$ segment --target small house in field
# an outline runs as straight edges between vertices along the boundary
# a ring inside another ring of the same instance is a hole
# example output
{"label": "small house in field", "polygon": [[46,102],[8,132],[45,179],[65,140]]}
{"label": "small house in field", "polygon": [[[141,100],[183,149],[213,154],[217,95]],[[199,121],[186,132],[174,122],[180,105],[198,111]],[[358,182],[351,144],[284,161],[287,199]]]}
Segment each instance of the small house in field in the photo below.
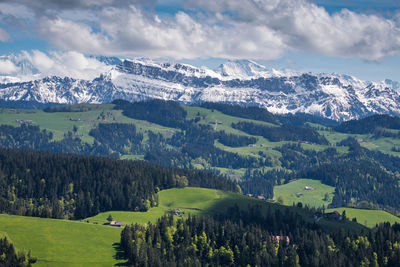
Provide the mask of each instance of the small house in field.
{"label": "small house in field", "polygon": [[316,190],[314,188],[309,186],[305,186],[305,190],[310,190],[308,191]]}
{"label": "small house in field", "polygon": [[110,226],[121,227],[123,226],[123,223],[119,221],[111,221],[110,224]]}
{"label": "small house in field", "polygon": [[172,215],[181,215],[182,213],[183,212],[178,209],[173,209],[171,212]]}
{"label": "small house in field", "polygon": [[323,214],[326,216],[324,217],[332,220],[338,220],[338,221],[343,219],[341,215],[338,211],[333,211],[335,212],[327,213]]}

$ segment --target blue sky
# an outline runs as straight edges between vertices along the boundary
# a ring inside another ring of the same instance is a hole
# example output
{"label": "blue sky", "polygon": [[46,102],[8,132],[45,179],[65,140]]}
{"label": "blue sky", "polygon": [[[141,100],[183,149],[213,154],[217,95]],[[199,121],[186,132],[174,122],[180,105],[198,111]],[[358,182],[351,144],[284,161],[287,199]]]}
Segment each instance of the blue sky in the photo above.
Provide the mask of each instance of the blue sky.
{"label": "blue sky", "polygon": [[[40,70],[45,68],[50,69],[52,64],[64,64],[61,60],[68,59],[68,55],[75,55],[75,64],[96,64],[87,60],[83,63],[81,55],[97,55],[116,56],[124,58],[143,57],[165,60],[181,61],[199,66],[215,67],[227,60],[242,59],[250,59],[272,68],[304,71],[349,74],[367,80],[379,81],[386,78],[400,81],[400,0],[309,0],[204,0],[200,1],[158,0],[147,1],[143,0],[67,0],[0,0],[0,55],[13,54],[28,60]],[[18,67],[4,58],[0,63],[0,75],[14,75],[19,71]],[[71,66],[71,61],[66,65]]]}

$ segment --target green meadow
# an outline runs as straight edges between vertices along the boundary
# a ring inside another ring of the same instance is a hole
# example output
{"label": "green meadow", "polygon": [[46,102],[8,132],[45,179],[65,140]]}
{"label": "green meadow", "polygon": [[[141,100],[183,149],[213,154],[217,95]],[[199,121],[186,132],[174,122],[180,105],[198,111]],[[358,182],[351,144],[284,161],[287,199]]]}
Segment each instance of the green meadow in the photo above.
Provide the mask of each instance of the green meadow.
{"label": "green meadow", "polygon": [[[103,225],[107,222],[106,218],[111,214],[114,220],[122,221],[124,224],[156,222],[158,218],[164,215],[173,209],[179,209],[186,213],[175,217],[186,217],[190,214],[205,215],[210,215],[226,211],[230,207],[236,204],[239,208],[246,210],[251,206],[257,205],[260,213],[264,213],[268,210],[282,210],[288,208],[296,212],[309,222],[315,222],[311,214],[305,210],[292,207],[286,207],[234,193],[211,189],[197,188],[174,188],[158,192],[160,205],[145,212],[113,211],[105,212],[81,221],[73,221],[0,214],[0,236],[7,236],[19,251],[31,251],[31,255],[38,258],[36,266],[105,266],[124,265],[125,261],[121,257],[118,250],[121,228]],[[331,222],[327,220],[322,220],[317,223],[327,230],[342,228],[358,232],[363,229],[360,225],[352,222]]]}
{"label": "green meadow", "polygon": [[375,225],[381,223],[385,222],[389,222],[392,224],[397,223],[395,222],[400,223],[400,218],[393,215],[385,211],[381,210],[369,210],[365,209],[345,208],[337,208],[333,209],[327,209],[326,212],[338,211],[341,215],[345,209],[347,218],[351,219],[356,218],[358,223],[362,224],[370,228],[377,226]]}
{"label": "green meadow", "polygon": [[112,266],[119,263],[123,263],[124,260],[116,260],[117,250],[116,244],[120,239],[120,229],[75,221],[59,220],[53,219],[6,215],[1,213],[0,218],[0,233],[7,236],[19,251],[31,251],[31,255],[39,259],[33,266]]}
{"label": "green meadow", "polygon": [[229,198],[234,198],[239,195],[233,193],[210,189],[186,187],[188,188],[174,188],[160,191],[158,194],[159,198],[159,206],[151,208],[146,212],[113,211],[101,213],[95,216],[85,219],[92,223],[97,223],[102,224],[107,223],[107,218],[110,214],[114,220],[120,221],[126,224],[132,224],[136,223],[143,224],[150,222],[155,223],[157,219],[174,209],[178,209],[185,212],[185,214],[181,216],[186,217],[189,213],[198,215],[211,214],[213,211],[213,207],[220,201]]}
{"label": "green meadow", "polygon": [[[81,107],[79,106],[89,107],[89,110],[82,112],[45,112],[41,110],[8,109],[4,108],[0,108],[0,125],[6,124],[16,126],[21,125],[15,120],[31,120],[33,121],[32,125],[36,125],[43,129],[50,131],[54,134],[54,140],[60,140],[63,138],[64,134],[73,129],[75,125],[78,129],[77,134],[81,135],[84,142],[93,143],[94,139],[89,134],[90,130],[96,127],[100,123],[132,123],[136,125],[138,131],[144,133],[144,139],[148,138],[146,132],[149,130],[161,133],[167,137],[171,136],[176,130],[176,129],[166,127],[145,121],[132,119],[123,115],[121,110],[113,110],[114,104],[103,104],[99,105],[93,104],[80,104],[78,105],[72,105],[72,107]],[[104,118],[100,117],[100,113],[107,114]]]}
{"label": "green meadow", "polygon": [[[281,196],[284,200],[283,205],[291,205],[295,203],[301,202],[303,205],[307,205],[311,207],[316,207],[316,208],[324,206],[327,207],[332,201],[333,195],[335,188],[331,186],[326,185],[317,180],[305,179],[300,179],[293,181],[286,184],[274,187],[274,199],[277,200]],[[306,186],[314,188],[314,190],[306,190],[305,188]],[[328,198],[324,199],[326,195]]]}

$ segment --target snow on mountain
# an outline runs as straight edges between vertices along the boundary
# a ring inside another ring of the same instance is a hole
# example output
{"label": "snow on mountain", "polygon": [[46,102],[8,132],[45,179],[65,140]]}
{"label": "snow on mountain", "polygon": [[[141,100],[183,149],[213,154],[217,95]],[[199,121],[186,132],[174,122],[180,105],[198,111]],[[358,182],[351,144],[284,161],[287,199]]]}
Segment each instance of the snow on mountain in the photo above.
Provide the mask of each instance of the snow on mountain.
{"label": "snow on mountain", "polygon": [[0,79],[0,99],[14,101],[34,101],[42,103],[107,103],[119,98],[134,101],[144,100],[153,98],[178,101],[187,104],[208,101],[265,107],[273,113],[292,113],[301,112],[313,114],[337,120],[347,120],[361,117],[375,113],[382,113],[400,115],[400,95],[399,84],[390,80],[386,80],[380,83],[363,81],[351,76],[331,74],[292,73],[285,71],[277,71],[250,61],[230,61],[213,70],[204,67],[199,68],[185,64],[156,62],[146,59],[140,59],[119,61],[97,58],[102,62],[113,62],[108,65],[110,69],[92,80],[85,80],[66,77],[62,78],[54,76],[42,78],[24,82],[9,81]]}

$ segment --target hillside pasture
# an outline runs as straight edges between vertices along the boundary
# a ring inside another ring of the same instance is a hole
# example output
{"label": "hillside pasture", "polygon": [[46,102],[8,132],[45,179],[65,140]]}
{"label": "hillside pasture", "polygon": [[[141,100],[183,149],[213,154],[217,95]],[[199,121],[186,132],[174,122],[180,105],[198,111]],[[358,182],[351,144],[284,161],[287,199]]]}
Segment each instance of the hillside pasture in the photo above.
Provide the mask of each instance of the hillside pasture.
{"label": "hillside pasture", "polygon": [[[305,179],[300,179],[293,181],[286,184],[274,187],[274,199],[277,200],[281,195],[284,201],[283,205],[291,205],[295,203],[301,202],[303,205],[307,205],[311,207],[316,207],[316,208],[324,206],[327,207],[332,201],[333,195],[335,188],[331,186],[326,185],[317,180]],[[310,187],[314,190],[306,190],[305,187]],[[329,197],[325,200],[325,194]]]}
{"label": "hillside pasture", "polygon": [[333,209],[327,209],[326,212],[338,211],[341,215],[345,209],[347,218],[351,219],[356,218],[358,223],[362,224],[370,228],[377,226],[375,225],[381,223],[385,222],[389,222],[392,224],[396,223],[400,223],[400,218],[393,215],[385,211],[381,210],[356,209],[354,208],[335,208]]}
{"label": "hillside pasture", "polygon": [[120,239],[120,233],[121,229],[83,222],[51,219],[0,214],[0,234],[6,235],[19,251],[31,251],[31,255],[39,259],[33,266],[112,266],[116,264],[124,263],[123,259],[117,260],[117,244]]}

